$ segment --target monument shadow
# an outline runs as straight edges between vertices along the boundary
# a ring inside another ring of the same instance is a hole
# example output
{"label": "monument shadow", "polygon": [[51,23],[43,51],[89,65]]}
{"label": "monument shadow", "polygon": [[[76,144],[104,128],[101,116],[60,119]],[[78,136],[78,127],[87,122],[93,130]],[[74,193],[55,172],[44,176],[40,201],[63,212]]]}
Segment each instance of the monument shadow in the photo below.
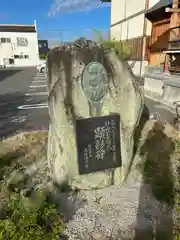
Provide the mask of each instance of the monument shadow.
{"label": "monument shadow", "polygon": [[135,236],[134,240],[144,240],[142,239],[151,240],[155,239],[158,240],[173,240],[173,219],[172,214],[174,203],[174,186],[173,177],[171,169],[170,157],[173,152],[174,148],[174,144],[171,138],[166,135],[163,131],[164,130],[164,126],[162,122],[155,122],[152,130],[148,134],[147,138],[143,144],[140,149],[140,155],[143,159],[142,169],[143,179],[143,183],[140,189],[139,204],[137,217],[136,224]]}
{"label": "monument shadow", "polygon": [[138,125],[135,130],[134,141],[134,157],[138,149],[140,142],[141,135],[143,130],[146,123],[149,119],[150,114],[148,109],[146,105],[144,105],[143,108],[142,114]]}
{"label": "monument shadow", "polygon": [[0,82],[4,81],[6,78],[10,77],[19,72],[23,70],[19,68],[17,69],[11,69],[13,68],[9,69],[8,68],[6,69],[0,69]]}

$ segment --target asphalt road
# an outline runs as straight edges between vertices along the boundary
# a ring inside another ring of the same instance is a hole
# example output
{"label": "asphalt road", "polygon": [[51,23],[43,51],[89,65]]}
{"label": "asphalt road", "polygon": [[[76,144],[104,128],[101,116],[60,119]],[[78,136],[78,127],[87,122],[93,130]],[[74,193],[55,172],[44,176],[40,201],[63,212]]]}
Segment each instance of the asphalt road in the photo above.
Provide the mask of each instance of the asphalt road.
{"label": "asphalt road", "polygon": [[154,115],[152,114],[158,113],[160,118],[160,120],[165,120],[172,124],[174,124],[174,118],[176,118],[176,114],[174,109],[173,111],[173,108],[169,107],[168,106],[161,103],[157,101],[154,101],[148,98],[145,98],[145,104],[148,109],[149,113],[149,115]]}
{"label": "asphalt road", "polygon": [[[45,76],[42,74],[36,73],[36,68],[31,68],[17,69],[12,69],[0,70],[0,138],[8,136],[20,131],[25,131],[41,129],[48,129],[49,121],[48,117],[47,96],[47,89]],[[148,109],[150,114],[157,112],[160,112],[161,118],[172,122],[174,116],[167,107],[157,102],[153,101],[149,99],[145,99],[145,103]]]}
{"label": "asphalt road", "polygon": [[36,68],[25,68],[17,69],[12,69],[0,70],[0,138],[9,136],[17,132],[41,129],[47,129],[49,124],[48,118],[47,97],[47,93],[46,80],[44,74],[36,74]]}

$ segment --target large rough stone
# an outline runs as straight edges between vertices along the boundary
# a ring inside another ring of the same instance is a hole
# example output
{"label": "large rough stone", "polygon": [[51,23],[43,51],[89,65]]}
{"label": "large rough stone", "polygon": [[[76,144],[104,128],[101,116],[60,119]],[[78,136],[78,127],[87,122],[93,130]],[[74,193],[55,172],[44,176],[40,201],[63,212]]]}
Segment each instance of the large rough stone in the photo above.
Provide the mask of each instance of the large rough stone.
{"label": "large rough stone", "polygon": [[[134,136],[135,129],[140,119],[143,107],[144,101],[139,85],[135,82],[135,77],[127,64],[120,60],[114,50],[106,50],[101,46],[96,45],[94,42],[84,39],[79,39],[73,43],[60,46],[51,50],[49,53],[47,61],[48,71],[49,108],[50,124],[49,131],[48,154],[48,162],[52,177],[58,184],[67,183],[73,187],[82,189],[101,188],[112,184],[112,179],[114,184],[117,184],[127,177],[133,156]],[[75,129],[75,119],[79,117],[84,118],[91,117],[92,111],[90,111],[90,106],[81,88],[81,75],[84,68],[87,64],[94,61],[99,62],[104,66],[108,74],[108,91],[100,110],[100,116],[104,116],[112,113],[116,113],[120,114],[121,120],[120,128],[121,132],[121,146],[122,168],[117,168],[113,170],[109,170],[83,175],[78,175],[77,155]]]}

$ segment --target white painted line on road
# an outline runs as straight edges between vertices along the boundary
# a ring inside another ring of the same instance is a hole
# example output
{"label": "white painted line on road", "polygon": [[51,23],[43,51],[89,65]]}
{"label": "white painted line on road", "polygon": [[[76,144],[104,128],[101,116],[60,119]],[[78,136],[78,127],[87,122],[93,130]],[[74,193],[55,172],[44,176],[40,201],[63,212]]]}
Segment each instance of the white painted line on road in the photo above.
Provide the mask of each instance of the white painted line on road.
{"label": "white painted line on road", "polygon": [[38,77],[36,76],[42,77],[46,77],[46,75],[44,74],[37,74],[32,77]]}
{"label": "white painted line on road", "polygon": [[39,78],[33,78],[34,81],[41,80],[42,81],[46,81],[47,79],[46,78],[42,78],[38,77]]}
{"label": "white painted line on road", "polygon": [[38,76],[37,75],[32,78],[48,78],[44,75]]}
{"label": "white painted line on road", "polygon": [[36,72],[36,75],[45,75],[45,73],[40,72]]}
{"label": "white painted line on road", "polygon": [[37,80],[35,81],[31,82],[33,83],[46,83],[48,81],[44,80]]}
{"label": "white painted line on road", "polygon": [[38,88],[47,87],[47,85],[31,85],[30,88]]}
{"label": "white painted line on road", "polygon": [[18,123],[23,122],[28,118],[25,116],[21,116],[17,117],[13,117],[11,121],[11,123]]}
{"label": "white painted line on road", "polygon": [[26,93],[25,95],[28,96],[41,96],[48,95],[48,93],[46,92],[34,92],[30,93]]}
{"label": "white painted line on road", "polygon": [[22,105],[17,108],[20,109],[25,110],[28,109],[38,109],[42,108],[40,109],[44,108],[48,108],[48,104],[33,104],[29,105]]}

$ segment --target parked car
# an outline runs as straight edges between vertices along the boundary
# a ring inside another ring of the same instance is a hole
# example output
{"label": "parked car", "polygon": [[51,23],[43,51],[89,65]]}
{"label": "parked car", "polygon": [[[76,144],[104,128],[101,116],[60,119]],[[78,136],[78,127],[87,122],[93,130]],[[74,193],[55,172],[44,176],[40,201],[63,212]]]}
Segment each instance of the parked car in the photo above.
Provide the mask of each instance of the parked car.
{"label": "parked car", "polygon": [[1,65],[0,63],[0,68],[6,68],[6,66],[5,65]]}
{"label": "parked car", "polygon": [[3,59],[0,59],[0,68],[6,68],[5,64],[4,63]]}
{"label": "parked car", "polygon": [[42,62],[38,65],[37,66],[37,71],[41,73],[45,73],[46,69],[46,62]]}

